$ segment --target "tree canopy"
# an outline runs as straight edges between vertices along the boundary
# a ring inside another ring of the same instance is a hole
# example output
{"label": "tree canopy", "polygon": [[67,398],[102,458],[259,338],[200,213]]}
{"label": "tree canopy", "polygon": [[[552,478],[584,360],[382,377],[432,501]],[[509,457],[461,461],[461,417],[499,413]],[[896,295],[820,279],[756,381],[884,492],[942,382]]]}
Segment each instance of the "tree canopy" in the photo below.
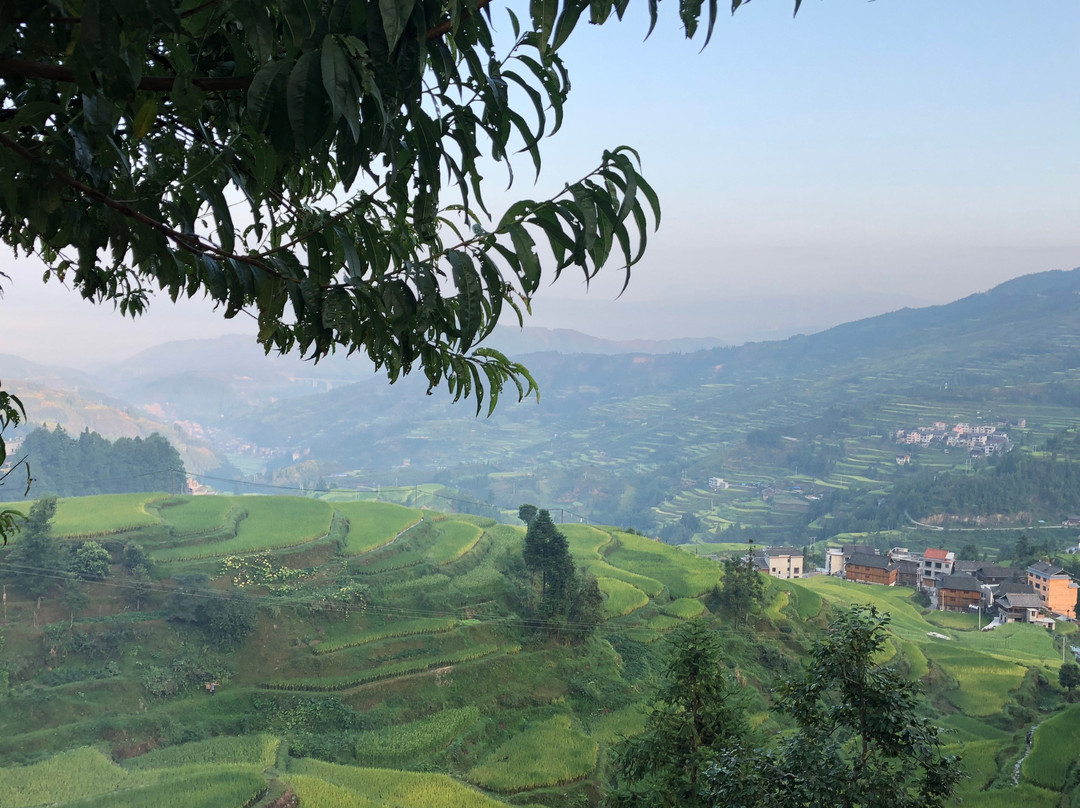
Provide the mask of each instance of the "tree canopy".
{"label": "tree canopy", "polygon": [[[231,318],[244,311],[257,318],[263,347],[317,359],[336,349],[364,353],[393,380],[419,366],[430,384],[491,405],[507,381],[523,396],[535,388],[526,368],[480,346],[506,307],[523,316],[542,279],[541,252],[550,252],[554,276],[573,266],[590,278],[614,255],[628,273],[645,248],[647,229],[659,223],[659,204],[628,146],[604,152],[596,169],[548,200],[521,199],[497,217],[485,206],[483,174],[493,161],[510,167],[510,154],[523,151],[533,171],[541,170],[540,140],[560,129],[570,81],[559,51],[584,15],[593,25],[622,18],[630,0],[531,0],[526,20],[506,10],[511,37],[503,48],[493,33],[491,0],[234,0],[10,0],[0,9],[0,237],[18,253],[39,255],[48,265],[47,276],[65,280],[89,300],[113,302],[124,315],[140,314],[156,287],[173,298],[204,293]],[[680,0],[680,21],[687,36],[711,36],[719,6]],[[649,2],[650,32],[659,7]]]}

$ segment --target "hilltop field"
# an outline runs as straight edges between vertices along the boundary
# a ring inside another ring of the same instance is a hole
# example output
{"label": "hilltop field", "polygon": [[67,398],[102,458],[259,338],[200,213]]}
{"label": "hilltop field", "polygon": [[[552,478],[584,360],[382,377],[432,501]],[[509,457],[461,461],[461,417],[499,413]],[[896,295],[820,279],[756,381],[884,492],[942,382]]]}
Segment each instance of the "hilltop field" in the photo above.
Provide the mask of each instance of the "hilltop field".
{"label": "hilltop field", "polygon": [[924,611],[910,590],[859,585],[826,578],[769,582],[764,603],[737,627],[728,614],[708,608],[723,569],[716,562],[626,531],[580,524],[561,524],[577,566],[594,575],[603,594],[603,621],[588,639],[539,631],[527,618],[522,527],[382,502],[347,502],[291,497],[187,497],[141,494],[61,499],[51,528],[62,549],[96,541],[110,554],[108,576],[85,585],[80,599],[48,569],[12,563],[19,536],[0,559],[5,591],[0,639],[0,806],[20,808],[42,805],[243,808],[297,804],[306,808],[597,804],[608,784],[610,747],[643,727],[642,707],[664,663],[666,634],[683,620],[708,620],[723,637],[727,662],[751,693],[749,718],[760,733],[774,733],[788,726],[771,709],[771,690],[780,677],[793,673],[837,606],[869,602],[892,615],[889,659],[925,687],[924,713],[939,723],[969,774],[958,796],[986,807],[1075,805],[1080,737],[1073,730],[1080,706],[1069,706],[1057,678],[1070,623],[1055,634],[1025,624],[978,632],[975,616]]}

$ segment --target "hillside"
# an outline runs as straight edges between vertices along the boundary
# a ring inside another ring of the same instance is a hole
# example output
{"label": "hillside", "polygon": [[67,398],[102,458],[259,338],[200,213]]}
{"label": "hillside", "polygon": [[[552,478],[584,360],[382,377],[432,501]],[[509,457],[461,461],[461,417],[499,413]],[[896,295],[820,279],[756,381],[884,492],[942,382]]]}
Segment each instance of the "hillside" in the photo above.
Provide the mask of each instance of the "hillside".
{"label": "hillside", "polygon": [[[795,437],[806,445],[842,445],[837,474],[820,480],[825,490],[859,482],[871,490],[889,488],[896,477],[894,430],[918,426],[917,417],[977,422],[1026,418],[1025,446],[1029,449],[1078,423],[1076,405],[1080,398],[1080,270],[1027,276],[946,306],[904,310],[784,341],[661,356],[638,354],[610,356],[537,353],[526,358],[542,389],[540,401],[504,402],[492,417],[477,419],[470,408],[454,407],[440,395],[426,396],[423,380],[407,378],[393,387],[368,382],[258,408],[230,425],[255,445],[280,447],[360,471],[368,484],[439,482],[507,510],[523,498],[565,508],[583,518],[656,532],[691,509],[704,517],[714,510],[706,482],[712,476],[791,487],[818,484],[783,453],[764,451],[754,436]],[[769,517],[781,540],[803,543],[802,528],[781,514]],[[712,527],[755,521],[759,509],[751,507],[748,518],[715,512]],[[955,454],[925,459],[948,469],[966,460]]]}
{"label": "hillside", "polygon": [[[748,687],[751,720],[763,738],[787,725],[770,710],[769,692],[779,676],[792,673],[837,604],[871,602],[893,614],[892,656],[928,690],[927,711],[955,732],[951,741],[970,761],[962,796],[991,805],[1057,805],[1073,781],[1053,763],[1076,739],[1061,740],[1058,718],[1040,726],[1018,789],[1009,780],[1029,726],[1061,708],[1056,672],[1061,653],[1050,634],[1033,626],[1011,625],[989,634],[975,630],[975,616],[923,612],[908,591],[817,579],[796,583],[770,580],[765,603],[741,629],[706,606],[721,569],[710,561],[613,528],[562,524],[576,564],[596,576],[604,595],[604,622],[583,644],[532,629],[522,615],[521,527],[372,501],[258,497],[176,497],[144,494],[62,500],[52,529],[67,548],[93,537],[109,549],[113,563],[104,581],[88,584],[81,605],[54,586],[38,604],[22,592],[30,570],[11,566],[11,547],[0,560],[7,587],[0,734],[0,804],[16,808],[42,804],[179,805],[225,808],[294,793],[305,808],[344,804],[384,806],[538,804],[593,804],[607,786],[609,750],[618,737],[640,731],[643,704],[664,661],[664,635],[686,619],[707,619],[724,638],[725,661]],[[150,578],[127,571],[133,560],[151,566]]]}

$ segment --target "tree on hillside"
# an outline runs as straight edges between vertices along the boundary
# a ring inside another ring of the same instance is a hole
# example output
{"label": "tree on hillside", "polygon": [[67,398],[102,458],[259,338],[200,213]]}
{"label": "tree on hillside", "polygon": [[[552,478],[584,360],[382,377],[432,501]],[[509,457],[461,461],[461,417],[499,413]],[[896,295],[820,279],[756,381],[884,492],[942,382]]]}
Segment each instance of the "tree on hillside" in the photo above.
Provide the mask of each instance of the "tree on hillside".
{"label": "tree on hillside", "polygon": [[763,749],[729,748],[720,755],[708,773],[710,805],[740,805],[749,808],[800,808],[827,804],[844,808],[938,808],[948,803],[963,772],[956,757],[943,754],[938,728],[919,715],[919,687],[894,668],[875,663],[886,643],[889,618],[872,607],[856,606],[840,614],[811,652],[805,673],[782,684],[777,691],[778,707],[796,720],[798,731]]}
{"label": "tree on hillside", "polygon": [[758,571],[751,557],[747,555],[739,559],[726,559],[723,563],[723,576],[720,582],[714,586],[709,601],[710,609],[721,610],[733,618],[735,629],[763,603],[766,585],[763,577]]}
{"label": "tree on hillside", "polygon": [[747,737],[749,730],[739,686],[722,665],[719,635],[703,620],[697,619],[681,624],[668,637],[670,653],[659,688],[648,704],[645,728],[641,734],[624,740],[616,746],[613,755],[616,784],[607,796],[606,804],[615,808],[704,808],[713,804],[703,793],[706,768],[724,751]]}
{"label": "tree on hillside", "polygon": [[530,525],[537,514],[538,510],[536,506],[528,503],[520,505],[517,517],[527,525]]}
{"label": "tree on hillside", "polygon": [[51,533],[51,521],[55,515],[57,504],[56,496],[45,496],[32,505],[22,527],[18,540],[7,556],[9,567],[23,590],[32,597],[39,597],[49,593],[66,569],[66,560],[57,541]]}
{"label": "tree on hillside", "polygon": [[[549,630],[559,634],[565,628],[571,628],[576,637],[582,638],[590,633],[602,614],[602,596],[594,579],[579,577],[565,536],[555,525],[547,509],[539,509],[528,526],[523,545],[523,558],[526,569],[533,577],[539,576],[540,593],[535,606],[535,613]],[[575,612],[580,619],[572,621],[571,616]],[[577,627],[567,624],[571,622],[581,623]]]}
{"label": "tree on hillside", "polygon": [[81,581],[102,581],[109,575],[111,559],[108,551],[98,542],[86,541],[76,551],[71,564],[71,570]]}
{"label": "tree on hillside", "polygon": [[1073,662],[1065,662],[1059,670],[1059,684],[1068,690],[1070,702],[1072,699],[1074,690],[1080,683],[1080,666]]}

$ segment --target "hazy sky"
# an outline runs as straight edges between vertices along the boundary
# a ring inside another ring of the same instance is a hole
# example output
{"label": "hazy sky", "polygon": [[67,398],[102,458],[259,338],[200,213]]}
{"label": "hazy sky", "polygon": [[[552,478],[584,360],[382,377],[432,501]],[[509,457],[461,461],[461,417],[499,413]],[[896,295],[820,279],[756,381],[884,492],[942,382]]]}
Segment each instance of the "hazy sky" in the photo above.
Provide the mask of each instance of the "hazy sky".
{"label": "hazy sky", "polygon": [[[664,221],[622,299],[614,300],[623,279],[615,270],[596,281],[587,296],[578,278],[566,277],[537,297],[533,325],[568,327],[609,338],[715,336],[737,341],[809,330],[906,306],[946,302],[1025,273],[1080,266],[1080,3],[1057,0],[1035,3],[1006,0],[807,0],[794,20],[791,0],[754,0],[732,16],[722,15],[708,49],[680,38],[674,5],[662,4],[658,30],[645,43],[646,20],[637,10],[626,21],[597,28],[582,24],[563,52],[573,83],[564,130],[544,144],[544,172],[538,189],[529,182],[528,159],[519,160],[516,193],[535,198],[594,167],[603,149],[627,143],[641,151],[644,172],[661,196]],[[74,364],[126,353],[169,339],[254,331],[253,323],[207,315],[208,306],[157,304],[139,323],[126,323],[110,310],[95,310],[55,284],[43,288],[39,264],[2,254],[0,268],[12,276],[0,305],[0,352]]]}

